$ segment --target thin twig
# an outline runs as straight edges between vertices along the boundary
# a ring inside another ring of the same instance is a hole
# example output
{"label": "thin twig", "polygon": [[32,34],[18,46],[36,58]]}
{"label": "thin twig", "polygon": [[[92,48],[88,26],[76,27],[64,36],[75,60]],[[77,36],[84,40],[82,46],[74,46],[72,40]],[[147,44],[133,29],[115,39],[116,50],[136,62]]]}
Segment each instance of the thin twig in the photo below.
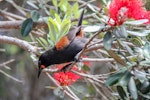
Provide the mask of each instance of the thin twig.
{"label": "thin twig", "polygon": [[[82,62],[114,62],[116,60],[113,58],[82,58]],[[133,55],[135,56],[129,56],[125,58],[124,57],[121,57],[122,60],[126,60],[126,58],[129,59],[131,59],[137,57],[137,55]]]}
{"label": "thin twig", "polygon": [[75,93],[67,86],[66,85],[66,89],[75,97],[76,97],[76,100],[80,100],[79,97],[77,97]]}
{"label": "thin twig", "polygon": [[15,61],[16,60],[13,59],[9,60],[0,64],[0,68],[7,65],[8,64]]}
{"label": "thin twig", "polygon": [[[14,21],[0,21],[0,28],[11,29],[20,29],[20,27],[24,20],[16,20]],[[42,20],[40,20],[36,22],[34,22],[34,24],[33,28],[36,27],[48,27],[44,20],[40,19]]]}
{"label": "thin twig", "polygon": [[8,16],[14,18],[18,20],[25,20],[25,17],[20,16],[13,13],[8,12],[4,10],[0,10],[0,15]]}
{"label": "thin twig", "polygon": [[83,77],[85,77],[93,80],[99,83],[105,84],[104,83],[104,81],[102,81],[99,79],[97,78],[99,77],[96,77],[93,75],[86,74],[78,72],[74,70],[71,70],[72,72]]}
{"label": "thin twig", "polygon": [[0,69],[0,73],[1,73],[12,79],[16,81],[16,82],[23,83],[23,81],[19,80],[12,76],[8,74],[1,70]]}

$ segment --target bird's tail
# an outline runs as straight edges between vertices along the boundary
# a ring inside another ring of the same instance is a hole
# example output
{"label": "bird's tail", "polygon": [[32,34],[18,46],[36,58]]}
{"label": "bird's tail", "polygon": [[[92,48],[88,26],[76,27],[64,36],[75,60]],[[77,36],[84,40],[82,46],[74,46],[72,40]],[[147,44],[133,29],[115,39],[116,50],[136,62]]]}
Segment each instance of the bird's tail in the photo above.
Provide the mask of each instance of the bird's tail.
{"label": "bird's tail", "polygon": [[82,24],[83,17],[84,13],[84,8],[83,10],[78,21],[77,27],[81,26]]}

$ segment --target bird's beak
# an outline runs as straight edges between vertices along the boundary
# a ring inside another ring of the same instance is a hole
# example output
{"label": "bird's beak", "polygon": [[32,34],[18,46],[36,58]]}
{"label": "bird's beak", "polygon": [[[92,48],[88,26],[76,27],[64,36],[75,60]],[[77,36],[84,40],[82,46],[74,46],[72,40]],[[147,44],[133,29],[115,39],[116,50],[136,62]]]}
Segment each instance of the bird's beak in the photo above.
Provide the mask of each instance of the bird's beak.
{"label": "bird's beak", "polygon": [[38,73],[38,79],[41,73],[42,69],[42,68],[39,68]]}

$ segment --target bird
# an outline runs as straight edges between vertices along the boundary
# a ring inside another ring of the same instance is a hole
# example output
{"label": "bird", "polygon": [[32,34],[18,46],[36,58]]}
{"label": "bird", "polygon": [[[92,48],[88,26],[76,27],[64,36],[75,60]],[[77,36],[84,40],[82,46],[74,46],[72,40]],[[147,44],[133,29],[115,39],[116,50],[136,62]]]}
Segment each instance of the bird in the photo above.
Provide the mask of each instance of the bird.
{"label": "bird", "polygon": [[72,30],[68,30],[70,31],[64,36],[50,49],[46,51],[42,54],[40,56],[38,62],[38,68],[39,66],[38,73],[38,79],[43,69],[48,67],[48,66],[56,64],[60,64],[70,62],[75,61],[75,58],[78,53],[83,49],[87,41],[87,40],[84,36],[84,35],[81,25],[82,27],[82,23],[84,12],[84,10],[83,10],[79,18],[77,26],[73,29]]}

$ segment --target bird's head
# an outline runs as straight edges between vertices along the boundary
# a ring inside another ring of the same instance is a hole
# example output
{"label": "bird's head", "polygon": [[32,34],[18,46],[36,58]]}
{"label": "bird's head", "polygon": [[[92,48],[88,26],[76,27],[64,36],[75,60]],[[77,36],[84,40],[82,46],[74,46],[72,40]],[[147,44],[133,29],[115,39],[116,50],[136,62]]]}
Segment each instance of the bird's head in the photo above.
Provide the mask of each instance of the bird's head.
{"label": "bird's head", "polygon": [[48,53],[46,52],[44,53],[39,57],[38,66],[39,67],[38,72],[38,79],[40,75],[42,71],[42,70],[50,65],[51,65],[50,62],[49,58],[50,60]]}

